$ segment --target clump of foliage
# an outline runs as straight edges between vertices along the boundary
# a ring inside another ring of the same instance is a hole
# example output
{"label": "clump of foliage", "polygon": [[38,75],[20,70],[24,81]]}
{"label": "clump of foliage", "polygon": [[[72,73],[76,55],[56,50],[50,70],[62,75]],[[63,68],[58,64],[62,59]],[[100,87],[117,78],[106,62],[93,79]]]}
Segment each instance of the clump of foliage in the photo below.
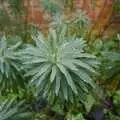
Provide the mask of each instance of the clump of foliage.
{"label": "clump of foliage", "polygon": [[46,97],[51,101],[52,101],[57,97],[64,101],[64,100],[72,102],[75,100],[75,96],[76,96],[81,100],[85,99],[84,98],[85,93],[88,93],[88,88],[91,87],[95,87],[94,81],[91,76],[96,75],[95,67],[96,68],[97,68],[99,63],[96,58],[96,57],[90,54],[86,53],[84,49],[86,45],[84,41],[75,37],[67,37],[65,36],[66,32],[66,27],[64,27],[61,31],[51,30],[47,40],[39,33],[34,39],[36,43],[35,47],[32,45],[28,45],[19,53],[22,58],[23,62],[23,66],[26,70],[27,72],[25,76],[31,76],[32,78],[30,84],[32,84],[36,86],[37,87],[37,91],[40,95],[40,93],[45,97]]}
{"label": "clump of foliage", "polygon": [[116,36],[111,38],[110,40],[110,38],[96,39],[96,41],[92,43],[90,43],[91,45],[89,46],[89,50],[95,54],[97,56],[98,56],[99,59],[102,63],[100,68],[102,70],[100,71],[102,75],[101,77],[101,81],[103,79],[104,81],[105,79],[105,81],[110,79],[118,75],[120,71],[118,70],[120,69],[119,64],[119,50],[120,52],[119,47],[119,36],[118,34],[116,38]]}
{"label": "clump of foliage", "polygon": [[85,37],[87,33],[87,32],[86,28],[90,27],[90,20],[89,20],[87,15],[86,12],[80,9],[79,9],[75,11],[70,14],[71,15],[67,14],[67,15],[63,13],[64,14],[58,14],[54,16],[53,15],[53,20],[50,27],[56,28],[58,28],[56,29],[61,28],[65,25],[67,25],[67,34],[68,36],[72,36],[74,35],[78,37]]}
{"label": "clump of foliage", "polygon": [[57,4],[56,5],[55,1],[47,0],[45,0],[42,2],[45,10],[46,10],[53,15],[55,15],[61,12],[62,12],[62,8]]}
{"label": "clump of foliage", "polygon": [[120,5],[119,7],[120,1],[119,0],[115,0],[114,3],[114,8],[115,12],[120,13]]}
{"label": "clump of foliage", "polygon": [[[25,82],[24,81],[24,77],[23,79],[20,63],[17,59],[16,55],[15,55],[17,51],[20,47],[22,43],[21,41],[20,41],[16,43],[15,41],[10,43],[10,41],[4,36],[0,38],[0,91],[3,92],[4,92],[11,89],[16,91],[18,88],[19,87],[23,87]],[[14,40],[14,37],[13,38]]]}
{"label": "clump of foliage", "polygon": [[18,102],[20,103],[15,104],[16,100],[14,99],[6,99],[3,101],[0,100],[0,120],[29,120],[30,118],[30,112],[25,112],[25,108],[21,105],[23,105],[23,102]]}
{"label": "clump of foliage", "polygon": [[113,97],[113,101],[116,105],[120,105],[120,90],[117,90],[114,95]]}

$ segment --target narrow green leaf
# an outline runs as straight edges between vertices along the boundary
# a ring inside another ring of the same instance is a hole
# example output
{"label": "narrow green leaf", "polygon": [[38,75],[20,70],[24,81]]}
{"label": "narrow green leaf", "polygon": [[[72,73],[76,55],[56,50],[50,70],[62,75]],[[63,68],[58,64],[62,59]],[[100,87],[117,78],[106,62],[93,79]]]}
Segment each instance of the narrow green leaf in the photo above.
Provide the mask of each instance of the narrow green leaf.
{"label": "narrow green leaf", "polygon": [[57,73],[57,69],[55,65],[52,66],[52,71],[50,77],[51,84],[53,81],[54,81],[56,73]]}
{"label": "narrow green leaf", "polygon": [[43,73],[38,80],[38,82],[36,82],[36,86],[39,87],[40,87],[40,86],[43,81],[43,80],[47,80],[48,74],[49,74],[51,70],[50,66],[46,71],[46,72]]}
{"label": "narrow green leaf", "polygon": [[77,75],[78,75],[81,80],[82,80],[86,83],[91,84],[93,87],[93,81],[89,75],[90,74],[87,74],[85,70],[81,69],[80,68],[79,72],[73,72]]}
{"label": "narrow green leaf", "polygon": [[63,65],[57,64],[61,72],[64,74],[69,85],[72,89],[74,93],[78,94],[77,90],[73,81],[69,73]]}
{"label": "narrow green leaf", "polygon": [[39,78],[40,76],[50,68],[51,64],[45,64],[41,67],[40,71],[37,71],[39,72],[35,74],[37,75],[34,75],[31,81],[32,82]]}
{"label": "narrow green leaf", "polygon": [[49,61],[45,58],[37,58],[39,59],[34,59],[32,60],[31,58],[31,61],[27,61],[22,64],[30,64],[41,63]]}
{"label": "narrow green leaf", "polygon": [[63,92],[64,97],[67,101],[68,99],[68,91],[67,87],[68,89],[66,81],[64,78],[61,82],[61,88]]}
{"label": "narrow green leaf", "polygon": [[67,59],[63,59],[62,62],[63,65],[65,66],[69,69],[73,71],[78,71],[77,67],[73,64],[71,60]]}
{"label": "narrow green leaf", "polygon": [[55,92],[57,96],[58,96],[58,95],[60,88],[60,82],[61,78],[60,74],[58,75],[57,73],[56,80],[56,87]]}

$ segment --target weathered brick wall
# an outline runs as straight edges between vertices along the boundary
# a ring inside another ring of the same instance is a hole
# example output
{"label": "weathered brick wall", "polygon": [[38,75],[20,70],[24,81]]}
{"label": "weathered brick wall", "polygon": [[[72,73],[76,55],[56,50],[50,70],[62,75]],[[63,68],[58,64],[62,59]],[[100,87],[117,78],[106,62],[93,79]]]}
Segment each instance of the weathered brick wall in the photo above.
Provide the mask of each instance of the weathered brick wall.
{"label": "weathered brick wall", "polygon": [[114,17],[113,12],[113,4],[114,0],[95,0],[95,6],[92,6],[92,0],[76,0],[75,5],[76,8],[81,8],[86,11],[89,17],[93,22],[94,24],[92,29],[92,31],[93,29],[92,34],[104,34],[102,33],[109,35],[110,35],[115,32],[119,30],[120,30],[120,19],[115,19],[117,20],[112,21],[112,24],[109,24],[110,21],[109,20]]}
{"label": "weathered brick wall", "polygon": [[[92,4],[92,0],[74,0],[74,7],[77,8],[75,9],[80,8],[87,12],[87,13],[89,17],[93,22],[94,24],[93,28],[98,31],[94,31],[94,32],[98,32],[102,33],[104,30],[109,21],[110,18],[112,14],[112,10],[113,0],[96,0],[95,5],[94,7]],[[50,14],[44,11],[44,9],[42,7],[40,0],[24,0],[24,3],[27,8],[28,12],[27,10],[27,16],[26,18],[27,22],[34,24],[35,24],[42,30],[47,30],[48,28],[48,27],[50,20]]]}
{"label": "weathered brick wall", "polygon": [[[75,8],[80,8],[86,11],[91,20],[95,21],[99,16],[101,12],[101,9],[102,11],[105,7],[110,6],[111,6],[113,0],[96,0],[95,7],[92,6],[92,0],[74,0]],[[47,16],[46,14],[48,13],[43,13],[43,10],[41,5],[40,0],[23,0],[26,2],[24,2],[26,6],[30,6],[28,8],[28,20],[30,20],[29,22],[33,20],[34,22],[38,23],[38,24],[42,22],[43,18],[43,16]],[[107,15],[110,9],[110,7],[107,8],[109,8],[107,12],[106,10],[106,13],[103,14]]]}
{"label": "weathered brick wall", "polygon": [[49,14],[45,11],[44,10],[41,4],[40,0],[24,0],[24,4],[27,9],[26,10],[26,14],[27,12],[26,17],[26,21],[31,24],[35,24],[36,26],[40,28],[40,30],[47,31],[48,29],[49,22],[50,18],[50,14]]}
{"label": "weathered brick wall", "polygon": [[102,10],[109,5],[110,5],[110,7],[113,2],[113,0],[96,0],[95,4],[94,2],[95,6],[92,5],[92,0],[75,0],[75,6],[76,8],[80,8],[84,10],[88,13],[88,15],[92,20],[96,20],[98,18],[101,11]]}
{"label": "weathered brick wall", "polygon": [[[83,9],[87,13],[89,17],[93,22],[94,24],[95,22],[94,29],[96,29],[101,32],[103,31],[111,16],[112,12],[112,6],[113,0],[95,0],[96,1],[94,6],[93,7],[92,2],[93,0],[74,0],[74,6],[76,9],[79,8]],[[24,17],[25,21],[29,23],[34,24],[40,28],[42,30],[48,30],[48,26],[50,21],[50,17],[51,18],[49,13],[46,12],[48,11],[44,11],[43,6],[41,4],[40,0],[22,0],[24,1],[24,5],[26,8],[26,15]],[[5,3],[6,12],[7,10],[8,14],[11,14],[10,11],[11,13],[10,8],[6,1]],[[119,21],[115,21],[114,23],[115,27],[120,23],[120,19]],[[11,19],[13,19],[13,16],[10,16]],[[69,13],[68,11],[67,16]],[[72,16],[72,13],[71,14]]]}
{"label": "weathered brick wall", "polygon": [[75,0],[74,5],[75,3],[74,7],[75,5],[75,8],[79,8],[82,9],[87,12],[88,15],[91,19],[92,20],[96,19],[95,18],[95,12],[93,10],[92,3],[91,5],[91,0],[86,0],[88,1],[84,0]]}

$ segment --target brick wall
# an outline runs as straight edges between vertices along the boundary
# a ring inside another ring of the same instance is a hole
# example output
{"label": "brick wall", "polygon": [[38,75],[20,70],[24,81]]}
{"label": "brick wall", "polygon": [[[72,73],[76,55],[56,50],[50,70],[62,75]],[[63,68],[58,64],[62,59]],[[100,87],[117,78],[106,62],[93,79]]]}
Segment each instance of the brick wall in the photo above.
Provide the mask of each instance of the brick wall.
{"label": "brick wall", "polygon": [[[95,5],[94,7],[92,4],[92,0],[74,0],[74,7],[77,8],[75,9],[80,8],[87,12],[87,13],[89,17],[93,22],[94,24],[95,22],[94,29],[98,29],[99,30],[97,31],[102,33],[105,27],[108,22],[110,17],[111,17],[112,11],[113,0],[96,0]],[[27,22],[34,24],[35,24],[42,30],[48,30],[48,26],[50,21],[50,14],[44,11],[44,9],[42,7],[40,0],[24,0],[24,3],[27,8],[28,12],[27,10]]]}
{"label": "brick wall", "polygon": [[44,10],[41,4],[40,0],[24,0],[24,4],[27,9],[26,10],[26,14],[27,12],[26,17],[27,18],[25,18],[27,22],[31,24],[35,24],[36,26],[40,28],[41,31],[47,31],[48,29],[49,22],[50,18],[50,14],[49,14],[45,11]]}
{"label": "brick wall", "polygon": [[75,7],[77,8],[81,8],[86,11],[89,17],[93,22],[94,24],[92,28],[93,29],[92,33],[93,31],[93,34],[97,35],[98,34],[103,34],[103,33],[107,35],[110,35],[115,32],[119,30],[120,30],[120,19],[114,20],[110,26],[106,26],[109,25],[109,21],[113,16],[114,18],[113,13],[113,0],[95,0],[96,2],[95,1],[95,6],[96,7],[92,6],[91,2],[92,4],[92,0],[74,0],[76,1],[75,3]]}
{"label": "brick wall", "polygon": [[86,11],[88,15],[92,20],[96,20],[98,18],[101,11],[104,7],[107,7],[107,5],[111,5],[113,2],[112,1],[114,0],[96,0],[95,4],[95,8],[92,4],[92,0],[75,0],[75,8],[80,8]]}

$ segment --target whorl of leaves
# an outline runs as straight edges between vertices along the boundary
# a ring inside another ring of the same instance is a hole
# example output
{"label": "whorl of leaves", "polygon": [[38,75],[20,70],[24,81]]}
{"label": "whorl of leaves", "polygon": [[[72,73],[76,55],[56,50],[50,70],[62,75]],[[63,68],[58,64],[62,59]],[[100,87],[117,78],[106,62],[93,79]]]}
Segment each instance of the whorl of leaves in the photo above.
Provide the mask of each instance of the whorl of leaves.
{"label": "whorl of leaves", "polygon": [[59,97],[62,100],[70,101],[73,102],[75,96],[79,97],[82,101],[84,98],[84,93],[88,93],[88,86],[94,87],[94,83],[91,76],[95,75],[96,73],[95,69],[98,65],[99,63],[96,59],[96,57],[90,54],[86,53],[84,49],[86,45],[82,38],[79,39],[74,37],[69,37],[69,38],[65,36],[66,32],[66,27],[62,27],[64,28],[58,33],[56,30],[51,30],[47,40],[46,41],[40,32],[37,36],[38,37],[34,37],[36,44],[35,46],[31,45],[26,45],[26,47],[18,54],[23,57],[20,59],[23,61],[23,65],[27,72],[25,76],[31,76],[31,80],[29,84],[34,85],[37,87],[38,93],[41,93],[44,97],[48,97],[51,101],[55,99],[55,97]]}
{"label": "whorl of leaves", "polygon": [[17,90],[18,87],[23,87],[24,85],[24,83],[20,67],[20,62],[18,62],[18,60],[15,54],[17,50],[21,44],[21,41],[18,42],[14,44],[13,45],[9,43],[9,42],[5,36],[3,36],[0,40],[0,91],[4,91],[4,93],[7,89],[11,90],[9,89]]}
{"label": "whorl of leaves", "polygon": [[29,120],[30,116],[30,113],[29,112],[25,112],[25,108],[23,108],[23,102],[21,102],[17,104],[15,104],[15,99],[14,98],[12,99],[7,99],[4,101],[0,102],[0,120]]}

